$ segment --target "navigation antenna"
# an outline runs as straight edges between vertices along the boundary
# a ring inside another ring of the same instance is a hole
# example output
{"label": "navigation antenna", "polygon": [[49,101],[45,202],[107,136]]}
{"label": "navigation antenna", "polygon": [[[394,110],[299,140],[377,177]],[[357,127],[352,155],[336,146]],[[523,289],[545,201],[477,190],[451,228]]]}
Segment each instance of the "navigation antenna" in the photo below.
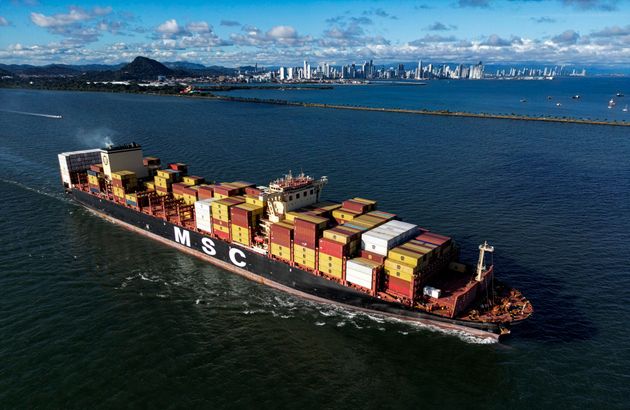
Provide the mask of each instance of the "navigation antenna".
{"label": "navigation antenna", "polygon": [[485,269],[484,262],[485,251],[486,252],[493,253],[494,251],[494,247],[489,245],[486,240],[482,245],[479,245],[479,250],[480,250],[476,273],[476,281],[480,282],[482,279],[482,274]]}

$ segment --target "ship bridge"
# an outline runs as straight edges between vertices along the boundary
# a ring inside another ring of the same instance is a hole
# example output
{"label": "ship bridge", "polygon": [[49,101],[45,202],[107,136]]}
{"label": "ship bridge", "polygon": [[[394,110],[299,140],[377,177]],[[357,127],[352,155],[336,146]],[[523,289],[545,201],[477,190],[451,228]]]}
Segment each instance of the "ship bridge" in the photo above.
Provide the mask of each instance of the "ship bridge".
{"label": "ship bridge", "polygon": [[269,220],[272,222],[278,222],[284,219],[287,212],[319,202],[324,185],[328,182],[327,177],[324,176],[317,180],[302,173],[294,177],[290,172],[283,177],[273,181],[269,184],[268,205]]}

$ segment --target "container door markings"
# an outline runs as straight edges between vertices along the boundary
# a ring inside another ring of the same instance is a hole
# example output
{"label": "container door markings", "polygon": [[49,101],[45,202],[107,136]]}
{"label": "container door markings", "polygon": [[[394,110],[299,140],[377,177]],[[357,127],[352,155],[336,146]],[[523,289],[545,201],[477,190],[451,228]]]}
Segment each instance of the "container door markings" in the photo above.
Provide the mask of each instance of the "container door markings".
{"label": "container door markings", "polygon": [[174,227],[175,241],[177,242],[188,247],[191,247],[190,234],[190,232],[186,230],[182,230],[178,227],[176,226]]}

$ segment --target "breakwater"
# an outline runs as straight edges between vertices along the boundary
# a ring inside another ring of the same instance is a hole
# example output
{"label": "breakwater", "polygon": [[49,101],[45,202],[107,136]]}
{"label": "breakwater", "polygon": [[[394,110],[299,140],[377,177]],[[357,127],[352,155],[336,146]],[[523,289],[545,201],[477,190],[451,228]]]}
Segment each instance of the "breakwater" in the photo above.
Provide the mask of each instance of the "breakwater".
{"label": "breakwater", "polygon": [[369,111],[422,115],[462,117],[510,120],[562,123],[569,123],[595,125],[618,126],[630,127],[630,122],[620,121],[613,121],[547,116],[533,116],[514,114],[477,113],[469,112],[442,110],[412,109],[372,107],[367,106],[314,103],[260,98],[219,95],[213,94],[211,98],[227,101],[282,105],[307,107],[312,108],[338,109],[343,110]]}

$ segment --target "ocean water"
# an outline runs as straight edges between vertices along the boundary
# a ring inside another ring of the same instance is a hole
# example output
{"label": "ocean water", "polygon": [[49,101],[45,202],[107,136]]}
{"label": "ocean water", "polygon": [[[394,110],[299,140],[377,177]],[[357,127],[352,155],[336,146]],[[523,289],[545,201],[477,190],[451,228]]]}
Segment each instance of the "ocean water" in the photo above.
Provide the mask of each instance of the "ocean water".
{"label": "ocean water", "polygon": [[[323,89],[293,89],[289,87],[282,89],[268,89],[264,87],[226,92],[220,94],[305,102],[392,108],[461,111],[465,112],[575,118],[616,122],[630,122],[630,111],[623,111],[630,103],[630,78],[620,77],[618,78],[564,78],[540,81],[524,80],[491,80],[471,81],[439,80],[425,81],[423,86],[413,82],[378,82],[367,85],[335,85],[333,90]],[[616,103],[612,108],[607,108],[611,99]],[[617,98],[617,93],[624,95]],[[579,99],[572,98],[579,95]]]}
{"label": "ocean water", "polygon": [[[431,406],[450,408],[627,408],[629,385],[630,270],[627,255],[630,227],[630,134],[626,128],[344,111],[122,94],[0,90],[0,358],[0,408],[108,408],[131,407],[190,408],[415,408]],[[380,208],[458,240],[465,260],[475,261],[477,245],[486,239],[496,247],[494,260],[499,277],[521,289],[532,301],[537,313],[501,344],[485,344],[478,340],[308,302],[269,289],[96,218],[64,197],[57,168],[57,152],[101,146],[107,139],[117,143],[136,141],[165,161],[186,161],[194,173],[218,180],[246,179],[263,184],[289,170],[330,177],[324,196],[335,200],[357,195],[378,199]],[[6,111],[63,115],[61,120]]]}

